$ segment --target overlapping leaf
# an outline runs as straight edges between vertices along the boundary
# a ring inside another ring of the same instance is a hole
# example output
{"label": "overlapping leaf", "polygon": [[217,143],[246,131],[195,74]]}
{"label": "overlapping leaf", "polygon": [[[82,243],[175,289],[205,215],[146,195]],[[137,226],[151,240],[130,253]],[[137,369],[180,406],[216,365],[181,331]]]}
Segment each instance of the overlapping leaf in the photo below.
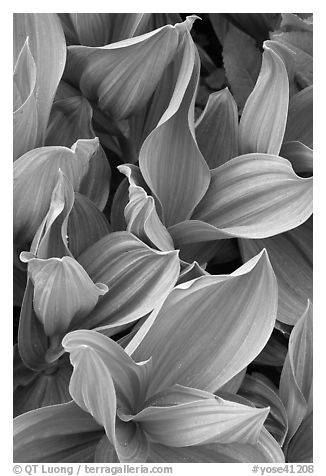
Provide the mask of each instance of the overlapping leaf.
{"label": "overlapping leaf", "polygon": [[35,461],[56,463],[73,462],[92,462],[96,445],[103,435],[103,428],[97,424],[93,417],[82,410],[73,402],[50,406],[46,407],[26,413],[16,418],[14,432],[14,454],[13,458],[15,462],[35,462]]}
{"label": "overlapping leaf", "polygon": [[287,122],[284,139],[286,141],[300,141],[308,147],[313,148],[313,87],[309,86],[296,94],[291,99],[289,105],[288,119]]}
{"label": "overlapping leaf", "polygon": [[14,13],[14,65],[16,62],[17,58],[26,39],[28,37],[30,50],[36,65],[36,80],[34,92],[35,96],[37,111],[37,145],[42,146],[44,142],[47,125],[50,111],[56,90],[64,69],[66,58],[66,45],[63,31],[59,19],[55,13]]}
{"label": "overlapping leaf", "polygon": [[[57,181],[58,172],[60,168],[73,185],[74,190],[87,191],[90,199],[97,197],[103,205],[103,199],[108,193],[108,183],[107,176],[103,178],[103,168],[98,166],[99,156],[96,162],[92,162],[92,158],[98,149],[100,141],[96,138],[92,139],[79,140],[69,149],[65,147],[57,146],[41,147],[26,153],[14,162],[14,239],[18,242],[26,243],[32,240],[48,209],[50,204],[52,191]],[[91,187],[87,178],[88,173],[90,173]],[[99,179],[97,184],[95,178]]]}
{"label": "overlapping leaf", "polygon": [[142,241],[150,246],[155,247],[163,251],[172,250],[174,249],[173,241],[167,230],[162,223],[157,212],[154,198],[148,195],[142,186],[139,185],[139,181],[135,175],[134,166],[126,166],[118,166],[119,171],[123,173],[127,176],[129,183],[129,201],[124,210],[125,219],[127,224],[127,231],[129,231],[141,239]]}
{"label": "overlapping leaf", "polygon": [[100,108],[108,112],[117,119],[125,118],[141,109],[147,102],[154,90],[165,68],[172,60],[183,37],[191,26],[194,20],[191,16],[184,22],[173,26],[167,25],[151,32],[129,39],[101,47],[73,46],[68,47],[68,55],[65,76],[69,81],[79,85],[80,89],[85,96],[94,102],[98,101]]}
{"label": "overlapping leaf", "polygon": [[81,254],[78,260],[93,280],[104,283],[109,287],[110,291],[98,304],[92,313],[83,322],[79,321],[79,325],[88,328],[91,324],[93,328],[100,326],[108,326],[114,329],[124,324],[132,322],[147,314],[167,296],[175,284],[179,275],[180,268],[177,251],[164,252],[156,251],[150,248],[129,232],[115,232],[104,237]]}
{"label": "overlapping leaf", "polygon": [[185,47],[189,53],[183,56],[177,83],[174,93],[169,106],[162,117],[158,125],[147,138],[143,144],[140,153],[139,163],[142,174],[148,186],[159,200],[162,205],[163,217],[163,222],[167,227],[190,217],[195,207],[200,201],[208,187],[209,181],[209,169],[198,148],[195,138],[193,119],[194,102],[199,76],[199,59],[198,54],[195,50],[191,38],[185,37]]}
{"label": "overlapping leaf", "polygon": [[308,219],[312,212],[312,178],[304,179],[297,176],[288,161],[282,158],[267,154],[246,154],[230,160],[223,165],[211,171],[211,181],[208,190],[194,212],[191,219],[168,228],[176,246],[187,243],[233,237],[254,238],[266,237],[278,234],[295,227],[301,224]]}
{"label": "overlapping leaf", "polygon": [[298,429],[304,418],[311,413],[312,407],[313,354],[312,351],[312,306],[309,301],[307,307],[293,329],[290,336],[288,354],[283,367],[280,382],[280,396],[287,411],[289,424],[289,429],[286,442],[288,443]]}
{"label": "overlapping leaf", "polygon": [[286,436],[288,424],[286,411],[279,396],[278,396],[276,387],[272,389],[270,384],[266,384],[259,374],[255,374],[251,376],[247,374],[238,393],[254,403],[257,408],[263,408],[270,407],[270,411],[265,422],[265,426],[282,447]]}
{"label": "overlapping leaf", "polygon": [[[266,343],[274,325],[276,315],[277,295],[276,281],[266,254],[262,253],[231,275],[223,276],[204,276],[178,286],[170,293],[160,310],[153,313],[153,318],[149,318],[125,349],[136,359],[146,359],[153,356],[153,375],[149,387],[149,392],[157,391],[175,382],[183,385],[215,391],[240,371],[259,353]],[[175,327],[184,329],[181,334],[175,332]]]}
{"label": "overlapping leaf", "polygon": [[37,142],[37,129],[38,125],[36,99],[35,95],[36,77],[36,66],[32,55],[30,51],[28,37],[26,40],[19,54],[15,65],[13,77],[14,108],[13,123],[13,132],[14,134],[13,149],[14,160],[22,155],[29,150],[34,148]]}
{"label": "overlapping leaf", "polygon": [[232,96],[227,88],[210,95],[207,103],[205,109],[196,124],[196,137],[199,148],[210,168],[213,169],[226,162],[230,159],[238,155],[238,115],[237,106]]}
{"label": "overlapping leaf", "polygon": [[305,310],[307,299],[312,299],[312,277],[313,273],[312,262],[312,219],[308,219],[303,225],[285,233],[269,238],[261,240],[240,240],[240,246],[243,258],[247,260],[258,253],[261,249],[266,248],[268,252],[275,273],[278,281],[279,295],[278,320],[286,324],[294,325]]}
{"label": "overlapping leaf", "polygon": [[61,13],[59,16],[61,20],[67,37],[71,44],[79,44],[89,46],[101,46],[129,38],[134,36],[136,32],[145,27],[149,20],[151,14],[135,13]]}
{"label": "overlapping leaf", "polygon": [[231,24],[229,24],[227,30],[223,43],[223,61],[228,81],[240,111],[242,110],[248,98],[255,86],[261,65],[261,54],[254,41],[251,37]]}

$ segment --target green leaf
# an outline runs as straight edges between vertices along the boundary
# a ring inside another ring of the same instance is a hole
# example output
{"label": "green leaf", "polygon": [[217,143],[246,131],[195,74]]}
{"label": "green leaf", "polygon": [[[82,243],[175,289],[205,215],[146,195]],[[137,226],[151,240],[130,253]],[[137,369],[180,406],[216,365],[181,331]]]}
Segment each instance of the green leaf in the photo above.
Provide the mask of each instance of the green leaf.
{"label": "green leaf", "polygon": [[247,99],[254,88],[259,72],[261,64],[261,54],[252,38],[231,24],[229,24],[227,33],[224,39],[223,48],[223,61],[227,77],[232,93],[234,96],[240,111],[242,111]]}
{"label": "green leaf", "polygon": [[289,84],[287,72],[285,65],[281,57],[270,48],[268,44],[264,44],[264,51],[261,69],[256,83],[254,88],[247,100],[244,107],[239,126],[239,144],[241,154],[256,152],[278,155],[282,144],[285,130],[288,110],[289,96]]}

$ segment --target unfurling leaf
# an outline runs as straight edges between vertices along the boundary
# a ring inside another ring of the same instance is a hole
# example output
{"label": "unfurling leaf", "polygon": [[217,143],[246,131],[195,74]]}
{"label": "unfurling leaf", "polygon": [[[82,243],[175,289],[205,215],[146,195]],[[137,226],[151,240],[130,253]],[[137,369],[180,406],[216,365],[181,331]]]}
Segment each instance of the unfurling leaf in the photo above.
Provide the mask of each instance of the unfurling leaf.
{"label": "unfurling leaf", "polygon": [[51,337],[61,335],[68,329],[70,324],[73,319],[83,319],[95,306],[99,297],[107,293],[108,289],[105,284],[94,284],[86,272],[78,262],[72,258],[68,256],[61,258],[40,259],[35,257],[30,253],[25,252],[21,254],[22,261],[28,262],[28,271],[34,285],[34,309],[38,319],[43,323],[45,334]]}

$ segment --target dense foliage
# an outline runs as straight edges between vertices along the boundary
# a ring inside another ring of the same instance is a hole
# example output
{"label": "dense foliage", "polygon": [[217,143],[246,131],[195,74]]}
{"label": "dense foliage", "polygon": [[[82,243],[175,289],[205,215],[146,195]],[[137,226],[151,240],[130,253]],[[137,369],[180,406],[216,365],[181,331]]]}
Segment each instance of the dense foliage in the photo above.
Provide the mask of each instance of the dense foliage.
{"label": "dense foliage", "polygon": [[199,14],[19,13],[14,15],[14,412],[14,462],[312,462],[312,16],[308,14]]}

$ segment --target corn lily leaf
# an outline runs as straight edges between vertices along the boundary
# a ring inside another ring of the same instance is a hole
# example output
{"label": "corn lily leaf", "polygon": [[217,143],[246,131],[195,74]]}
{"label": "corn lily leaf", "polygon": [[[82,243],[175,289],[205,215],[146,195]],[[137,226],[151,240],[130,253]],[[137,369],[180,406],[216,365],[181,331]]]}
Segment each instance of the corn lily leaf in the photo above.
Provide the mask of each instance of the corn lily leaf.
{"label": "corn lily leaf", "polygon": [[283,445],[286,435],[288,427],[287,414],[283,404],[277,393],[276,387],[274,390],[261,379],[259,378],[259,374],[255,374],[253,375],[246,375],[238,393],[242,396],[253,402],[257,408],[263,408],[270,407],[270,411],[264,424],[267,429],[281,446]]}
{"label": "corn lily leaf", "polygon": [[29,39],[29,46],[36,65],[36,81],[34,93],[36,101],[38,119],[37,120],[37,146],[43,146],[50,111],[56,90],[64,69],[66,58],[66,45],[63,30],[57,15],[53,13],[14,13],[14,65],[27,36]]}
{"label": "corn lily leaf", "polygon": [[269,410],[265,409],[258,412],[247,406],[227,401],[206,392],[201,392],[195,389],[177,386],[158,398],[153,397],[154,401],[136,415],[132,417],[132,421],[138,422],[152,441],[170,446],[179,447],[190,446],[212,442],[231,443],[238,441],[256,443],[263,423]]}
{"label": "corn lily leaf", "polygon": [[[249,441],[256,440],[260,430],[261,425],[268,413],[268,409],[255,414],[250,407],[243,406],[238,404],[230,403],[221,399],[218,402],[212,398],[205,401],[195,401],[190,403],[166,407],[148,407],[140,412],[132,419],[141,424],[145,431],[153,441],[169,446],[180,447],[196,445],[215,441],[225,443],[232,443],[240,440],[245,442]],[[198,421],[201,422],[199,426]]]}
{"label": "corn lily leaf", "polygon": [[[162,117],[168,118],[177,111],[187,88],[193,70],[194,60],[194,46],[190,35],[186,34],[184,39],[180,44],[174,58],[166,68],[158,83],[156,88],[153,94],[143,109],[129,119],[130,131],[130,137],[136,151],[136,161],[141,147],[145,140],[161,121]],[[151,18],[156,18],[156,13]]]}
{"label": "corn lily leaf", "polygon": [[[218,392],[214,392],[219,396],[223,396],[221,392],[227,392],[227,394],[236,394],[238,391],[245,377],[247,369],[247,367],[243,369],[234,376],[219,389]],[[230,398],[225,397],[228,399]]]}
{"label": "corn lily leaf", "polygon": [[204,268],[203,268],[195,261],[190,264],[189,264],[185,262],[181,261],[181,271],[178,280],[177,284],[181,284],[202,276],[203,276],[210,274],[206,272]]}
{"label": "corn lily leaf", "polygon": [[13,150],[14,160],[22,155],[29,150],[34,148],[37,142],[37,110],[35,94],[36,78],[36,66],[32,55],[30,51],[28,37],[26,40],[20,52],[15,65],[13,77],[14,106],[13,125],[14,140],[13,143]]}
{"label": "corn lily leaf", "polygon": [[[195,210],[192,219],[210,224],[211,228],[197,223],[188,226],[189,234],[185,240],[197,240],[202,232],[202,241],[212,239],[221,238],[235,236],[247,238],[261,238],[274,235],[298,226],[308,219],[312,212],[312,178],[304,179],[297,176],[286,159],[267,154],[247,154],[230,160],[223,165],[211,171],[211,182],[206,194]],[[168,228],[174,240],[177,231],[178,237],[182,234],[176,229],[182,225],[178,224],[174,229]]]}
{"label": "corn lily leaf", "polygon": [[[153,356],[153,375],[149,385],[148,394],[152,393],[175,383],[205,390],[214,391],[222,386],[245,367],[259,353],[266,343],[274,325],[276,315],[277,295],[276,281],[268,260],[266,253],[262,253],[231,274],[224,276],[204,276],[178,286],[170,293],[160,309],[154,311],[125,349],[137,360],[143,360]],[[183,329],[182,335],[175,332],[176,326]]]}
{"label": "corn lily leaf", "polygon": [[234,157],[238,156],[238,116],[237,105],[227,87],[223,90],[210,94],[207,104],[202,114],[196,124],[196,137],[199,148],[205,159],[210,169],[216,168]]}
{"label": "corn lily leaf", "polygon": [[45,334],[50,337],[55,337],[62,336],[68,328],[73,318],[83,319],[95,306],[99,297],[107,293],[108,288],[105,284],[97,283],[95,285],[81,265],[75,260],[69,256],[65,256],[61,258],[55,258],[41,259],[28,252],[21,253],[21,260],[28,263],[28,271],[34,286],[34,295],[33,302],[36,315],[43,325]]}
{"label": "corn lily leaf", "polygon": [[313,412],[310,412],[309,415],[304,418],[297,431],[291,440],[288,447],[286,454],[286,462],[306,463],[313,462]]}
{"label": "corn lily leaf", "polygon": [[[143,402],[148,384],[148,380],[151,369],[151,361],[137,363],[123,350],[121,346],[109,338],[98,332],[86,330],[77,330],[66,335],[63,340],[63,345],[66,351],[70,353],[70,358],[74,368],[74,372],[70,386],[70,390],[73,397],[78,403],[85,408],[87,407],[86,396],[82,396],[79,384],[83,379],[88,386],[87,379],[92,377],[92,373],[105,368],[105,375],[107,374],[114,388],[114,395],[116,395],[117,407],[120,412],[135,412]],[[83,369],[85,363],[89,361],[89,368],[91,372],[84,372]],[[106,386],[105,378],[102,378],[103,386]],[[104,424],[100,417],[99,420]],[[90,362],[94,361],[94,365]]]}
{"label": "corn lily leaf", "polygon": [[288,443],[297,430],[305,417],[312,409],[312,390],[313,368],[312,339],[312,305],[309,300],[305,311],[297,322],[292,331],[290,336],[288,352],[281,374],[280,385],[280,396],[286,409],[288,415],[289,427],[286,443]]}
{"label": "corn lily leaf", "polygon": [[[50,204],[52,191],[58,179],[58,168],[62,171],[72,183],[74,190],[78,191],[81,187],[83,178],[87,173],[91,166],[91,161],[92,157],[96,152],[99,146],[98,138],[93,139],[79,140],[69,149],[65,147],[57,146],[42,147],[28,152],[15,161],[14,166],[14,237],[15,241],[25,243],[32,240],[46,213]],[[101,178],[98,183],[103,184]],[[101,166],[98,172],[102,173]],[[96,162],[92,165],[96,168]]]}
{"label": "corn lily leaf", "polygon": [[25,366],[20,359],[19,364],[14,365],[14,379],[15,387],[13,397],[13,404],[14,416],[16,416],[41,407],[63,403],[71,401],[71,397],[69,393],[69,382],[72,370],[68,359],[65,356],[56,363],[51,366],[43,372],[35,372]]}
{"label": "corn lily leaf", "polygon": [[237,25],[244,31],[249,34],[255,39],[258,44],[262,42],[269,37],[269,32],[275,30],[279,26],[281,19],[281,14],[277,13],[228,13],[224,15],[228,18],[229,22],[230,21]]}
{"label": "corn lily leaf", "polygon": [[239,126],[239,144],[241,154],[256,152],[278,155],[282,144],[286,125],[289,99],[289,85],[287,71],[283,61],[271,48],[265,44],[261,69],[255,86],[252,92],[248,98],[244,107]]}
{"label": "corn lily leaf", "polygon": [[111,228],[105,216],[88,197],[75,191],[75,197],[74,204],[69,215],[67,231],[69,243],[69,248],[73,256],[76,258],[85,250],[94,243],[110,232]]}
{"label": "corn lily leaf", "polygon": [[93,281],[105,283],[110,289],[109,293],[103,297],[96,307],[83,323],[79,320],[78,327],[88,328],[91,322],[92,327],[105,326],[114,329],[124,324],[132,322],[144,316],[165,299],[177,281],[180,268],[178,256],[178,251],[160,252],[150,248],[129,232],[115,232],[104,237],[81,254],[78,259],[80,263],[85,269]]}
{"label": "corn lily leaf", "polygon": [[256,445],[236,443],[226,444],[218,444],[218,443],[179,448],[175,448],[155,443],[150,443],[148,462],[163,463],[171,462],[176,463],[227,463],[250,462],[257,463],[261,462],[266,463],[284,462],[284,456],[280,447],[273,437],[269,434],[267,430],[263,429],[258,442]]}
{"label": "corn lily leaf", "polygon": [[283,143],[280,153],[280,155],[290,161],[294,170],[297,174],[301,174],[306,173],[312,174],[313,170],[313,153],[312,149],[308,147],[301,142],[297,141],[291,141]]}
{"label": "corn lily leaf", "polygon": [[282,13],[281,16],[282,18],[280,27],[284,29],[284,31],[307,31],[312,32],[313,28],[312,17],[309,17],[309,13],[305,15],[309,18],[304,18],[302,14]]}
{"label": "corn lily leaf", "polygon": [[[46,135],[46,145],[51,146],[59,146],[72,147],[74,143],[81,139],[95,139],[96,135],[92,126],[93,111],[88,101],[77,91],[72,91],[64,85],[64,81],[61,81],[61,90],[64,97],[55,101],[52,108]],[[97,149],[91,157],[87,175],[83,179],[79,188],[80,192],[87,196],[103,211],[109,195],[111,172],[109,162],[101,145],[99,144]]]}
{"label": "corn lily leaf", "polygon": [[[31,248],[31,253],[22,253],[28,261],[34,257],[44,264],[58,264],[61,258],[69,259],[69,263],[80,276],[85,278],[86,282],[92,288],[94,284],[89,282],[90,279],[82,268],[73,258],[68,246],[68,219],[74,203],[74,194],[71,184],[60,171],[58,183],[53,190],[50,208],[34,238]],[[40,370],[49,366],[48,359],[53,360],[58,350],[58,335],[53,335],[52,341],[54,349],[48,351],[49,344],[43,327],[34,309],[35,299],[39,299],[43,292],[51,294],[56,289],[50,281],[48,289],[41,284],[39,297],[34,296],[36,291],[30,278],[28,280],[22,305],[18,335],[19,348],[22,359],[27,366],[36,370]],[[77,304],[70,297],[65,300],[58,299],[63,306],[73,306]],[[65,290],[76,284],[72,281],[63,286]],[[63,315],[56,316],[60,322],[67,316]],[[59,325],[54,321],[49,321],[48,325]],[[52,300],[49,304],[56,306],[56,302]],[[55,275],[47,277],[53,281]],[[61,289],[57,290],[61,296]],[[75,298],[78,294],[78,290],[76,290]],[[77,243],[74,237],[72,242]],[[103,290],[108,288],[100,286]],[[68,320],[74,317],[70,316]]]}
{"label": "corn lily leaf", "polygon": [[[55,256],[60,257],[68,255],[71,256],[68,246],[67,237],[67,226],[69,214],[73,206],[74,196],[71,185],[60,170],[58,182],[52,193],[51,202],[48,212],[40,226],[33,240],[30,251],[39,257],[44,259]],[[21,310],[18,332],[18,342],[20,355],[25,365],[32,369],[41,370],[49,367],[49,362],[46,361],[46,354],[48,347],[48,340],[46,336],[42,325],[35,313],[33,303],[34,287],[32,281],[28,277]]]}
{"label": "corn lily leaf", "polygon": [[245,33],[233,25],[229,23],[223,43],[223,61],[228,81],[240,111],[242,110],[248,98],[255,86],[260,69],[262,60],[262,56],[253,39]]}
{"label": "corn lily leaf", "polygon": [[[175,246],[176,249],[180,248],[180,259],[187,263],[191,263],[197,260],[201,267],[205,268],[208,262],[212,260],[215,255],[220,247],[220,241],[204,241],[186,244],[181,244],[176,240],[174,240]],[[192,221],[188,222],[181,222],[180,227],[182,227],[184,223],[192,223]],[[171,227],[171,229],[178,228],[178,224],[174,227]]]}
{"label": "corn lily leaf", "polygon": [[[187,446],[215,441],[228,443],[236,441],[256,443],[269,409],[257,410],[241,404],[226,401],[206,392],[177,385],[151,397],[145,403],[144,399],[150,378],[151,361],[136,364],[119,345],[100,333],[89,331],[76,331],[63,338],[63,345],[70,355],[74,370],[70,385],[70,393],[81,408],[90,412],[98,422],[104,426],[109,440],[115,447],[120,461],[132,461],[132,453],[136,461],[146,461],[148,439],[172,446]],[[122,433],[127,442],[122,453],[120,448]],[[95,392],[95,382],[102,382]],[[115,430],[121,433],[115,439]],[[116,412],[119,420],[114,421]],[[198,417],[202,424],[198,426]]]}
{"label": "corn lily leaf", "polygon": [[129,185],[128,181],[125,177],[120,183],[115,193],[113,198],[110,216],[110,223],[114,231],[122,231],[126,230],[127,226],[125,219],[124,212],[125,208],[128,203],[129,199]]}
{"label": "corn lily leaf", "polygon": [[[137,37],[110,44],[102,47],[74,46],[69,46],[65,75],[65,79],[74,84],[78,84],[82,93],[93,102],[98,102],[100,108],[108,112],[116,119],[126,118],[141,109],[147,102],[154,90],[165,68],[173,58],[183,37],[191,27],[193,20],[190,16],[185,22],[173,26],[168,25]],[[149,81],[147,72],[151,72]]]}
{"label": "corn lily leaf", "polygon": [[106,435],[104,435],[101,439],[96,447],[94,457],[94,462],[97,463],[120,463],[120,462],[114,447],[109,441]]}
{"label": "corn lily leaf", "polygon": [[312,263],[312,219],[309,219],[301,226],[285,233],[269,238],[261,240],[240,240],[239,242],[242,255],[245,261],[256,255],[263,248],[267,249],[278,283],[279,292],[278,321],[291,325],[295,324],[306,308],[307,299],[312,299],[313,288],[312,283],[313,274]]}
{"label": "corn lily leaf", "polygon": [[134,411],[142,400],[146,391],[149,372],[151,365],[149,361],[137,364],[130,358],[118,344],[99,333],[92,331],[76,331],[63,338],[63,345],[70,355],[74,370],[69,388],[75,402],[83,409],[92,414],[96,421],[104,426],[108,439],[117,451],[120,461],[124,462],[131,461],[146,461],[147,453],[147,442],[142,430],[133,423],[127,424],[122,421],[116,423],[116,411]]}
{"label": "corn lily leaf", "polygon": [[55,100],[52,107],[46,134],[45,145],[49,146],[58,145],[70,147],[79,139],[90,139],[95,137],[92,125],[92,118],[93,114],[92,109],[87,99],[78,94]]}
{"label": "corn lily leaf", "polygon": [[313,148],[313,86],[309,86],[296,94],[290,100],[288,116],[284,139],[286,141],[300,141],[308,147]]}
{"label": "corn lily leaf", "polygon": [[[141,148],[139,162],[142,174],[148,186],[159,200],[162,205],[163,215],[163,222],[167,227],[190,217],[195,207],[207,190],[209,183],[209,169],[198,148],[195,138],[193,119],[195,95],[199,77],[199,59],[198,54],[195,50],[191,39],[186,38],[185,46],[189,53],[184,55],[174,95],[171,100],[168,108],[165,112],[157,126],[146,139]],[[188,86],[185,92],[181,87],[181,82]]]}
{"label": "corn lily leaf", "polygon": [[287,351],[287,347],[279,341],[279,340],[274,333],[271,336],[266,345],[261,352],[256,358],[254,362],[258,365],[263,365],[275,367],[282,367],[284,363],[286,357]]}
{"label": "corn lily leaf", "polygon": [[54,405],[31,411],[17,417],[14,421],[14,461],[27,463],[36,461],[53,463],[78,462],[93,462],[95,448],[98,442],[103,435],[103,427],[98,425],[89,413],[82,411],[73,401],[58,405]]}
{"label": "corn lily leaf", "polygon": [[134,177],[133,170],[130,166],[126,165],[118,167],[119,171],[125,174],[129,182],[129,201],[125,208],[124,213],[127,226],[127,230],[135,235],[151,247],[155,247],[163,251],[173,250],[174,246],[173,241],[167,230],[161,221],[157,213],[154,197],[148,195],[143,187],[139,186]]}
{"label": "corn lily leaf", "polygon": [[278,31],[271,32],[270,36],[272,40],[284,45],[293,51],[293,56],[295,64],[295,74],[294,78],[300,89],[312,85],[313,81],[313,25],[311,19],[302,19],[296,15],[292,14],[282,14],[283,17],[281,27]]}
{"label": "corn lily leaf", "polygon": [[133,37],[140,28],[144,28],[149,21],[150,14],[146,13],[69,13],[64,13],[59,15],[64,27],[70,22],[74,31],[74,36],[72,39],[70,31],[70,37],[74,42],[70,44],[79,44],[87,46],[101,46],[129,38]]}

